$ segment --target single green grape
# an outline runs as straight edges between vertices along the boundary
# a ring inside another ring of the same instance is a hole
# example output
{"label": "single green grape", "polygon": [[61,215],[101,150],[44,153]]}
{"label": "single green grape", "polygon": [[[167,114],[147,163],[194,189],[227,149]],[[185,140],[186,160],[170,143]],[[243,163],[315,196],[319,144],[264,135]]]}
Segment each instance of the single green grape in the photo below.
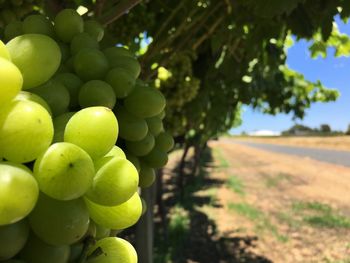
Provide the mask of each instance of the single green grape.
{"label": "single green grape", "polygon": [[155,172],[155,170],[147,165],[145,162],[140,162],[141,166],[140,172],[139,175],[139,186],[142,188],[146,188],[151,186],[154,182],[156,177]]}
{"label": "single green grape", "polygon": [[5,225],[15,223],[27,216],[32,210],[36,204],[39,192],[38,185],[28,168],[22,165],[9,162],[0,162],[0,225]]}
{"label": "single green grape", "polygon": [[74,57],[74,69],[78,76],[85,81],[97,79],[103,79],[108,71],[109,67],[108,61],[102,52],[97,49],[91,49],[86,48],[79,51]]}
{"label": "single green grape", "polygon": [[95,162],[96,171],[96,175],[94,176],[92,185],[86,195],[90,200],[98,204],[106,206],[116,206],[128,200],[137,190],[139,179],[138,172],[132,163],[128,160],[117,157],[104,157]]}
{"label": "single green grape", "polygon": [[143,119],[136,116],[135,116],[127,111],[124,107],[120,106],[119,106],[114,109],[114,111],[118,120],[120,131],[119,130],[120,137],[126,140],[131,141],[139,141],[146,137],[148,131],[148,127],[146,121]]}
{"label": "single green grape", "polygon": [[123,203],[119,205],[115,206],[103,206],[95,203],[91,201],[87,198],[84,199],[89,211],[91,219],[96,223],[104,227],[112,229],[124,229],[129,227],[133,225],[137,222],[141,215],[142,209],[142,205],[141,200],[138,194],[139,193],[135,193],[130,199]]}
{"label": "single green grape", "polygon": [[44,151],[48,148],[52,141],[53,137],[53,125],[51,117],[47,110],[40,105],[34,102],[25,100],[15,100],[2,107],[0,113],[0,156],[10,161],[21,163],[29,162],[34,160]]}
{"label": "single green grape", "polygon": [[118,135],[118,122],[115,116],[111,110],[105,107],[90,107],[79,111],[71,117],[66,126],[64,136],[64,141],[75,144],[84,150],[94,159],[102,157],[112,149],[116,142]]}
{"label": "single green grape", "polygon": [[167,152],[171,150],[174,146],[174,140],[172,136],[167,132],[163,131],[155,138],[155,143],[157,148],[163,151]]}
{"label": "single green grape", "polygon": [[156,89],[140,85],[136,85],[134,89],[124,101],[124,105],[127,110],[131,113],[141,118],[146,118],[154,116],[160,113],[165,107],[166,102],[164,97],[162,93]]}
{"label": "single green grape", "polygon": [[146,136],[146,137],[139,141],[126,141],[126,149],[130,152],[134,154],[136,156],[144,156],[148,154],[153,148],[155,144],[155,140],[153,135],[149,132]]}
{"label": "single green grape", "polygon": [[106,76],[106,82],[108,82],[112,87],[114,91],[117,98],[124,98],[128,96],[134,87],[135,83],[135,79],[130,75],[130,73],[122,68],[114,68],[108,72]]}
{"label": "single green grape", "polygon": [[77,199],[66,201],[62,201],[50,198],[41,192],[38,201],[35,207],[29,216],[29,220],[30,226],[33,231],[40,239],[49,244],[57,246],[66,245],[70,245],[81,239],[85,234],[88,229],[89,223],[89,213],[83,199]]}
{"label": "single green grape", "polygon": [[37,34],[27,34],[16,37],[6,44],[9,51],[12,61],[19,69],[22,73],[24,82],[23,85],[23,89],[28,89],[39,86],[49,80],[54,74],[60,65],[61,57],[60,49],[56,42],[48,36]]}
{"label": "single green grape", "polygon": [[81,17],[75,10],[71,9],[65,9],[63,10],[57,14],[54,20],[54,27],[56,34],[60,39],[62,41],[68,43],[72,40],[74,36],[78,34],[83,32],[84,24],[83,20]]}
{"label": "single green grape", "polygon": [[108,237],[97,241],[95,245],[91,247],[88,251],[88,259],[87,263],[109,263],[113,262],[128,263],[137,263],[138,261],[137,254],[135,250],[131,244],[125,240],[120,238],[114,237]]}
{"label": "single green grape", "polygon": [[82,108],[85,108],[95,106],[103,106],[108,108],[113,109],[116,103],[116,97],[112,87],[106,82],[99,80],[92,80],[87,82],[81,87],[79,95],[79,103]]}
{"label": "single green grape", "polygon": [[168,156],[166,152],[156,147],[154,147],[151,152],[142,158],[146,163],[149,166],[153,168],[160,168],[164,166],[165,166],[168,161]]}
{"label": "single green grape", "polygon": [[26,34],[39,34],[46,35],[50,37],[54,37],[55,34],[53,24],[43,15],[38,14],[40,15],[30,15],[25,18],[23,22],[23,32]]}
{"label": "single green grape", "polygon": [[164,129],[162,121],[158,116],[154,116],[154,117],[147,118],[146,120],[149,130],[150,133],[154,136],[158,136]]}
{"label": "single green grape", "polygon": [[60,200],[70,200],[78,198],[84,194],[85,194],[92,184],[95,173],[94,164],[89,155],[79,147],[73,144],[64,142],[52,144],[35,162],[34,167],[34,176],[38,183],[41,191],[53,198]]}

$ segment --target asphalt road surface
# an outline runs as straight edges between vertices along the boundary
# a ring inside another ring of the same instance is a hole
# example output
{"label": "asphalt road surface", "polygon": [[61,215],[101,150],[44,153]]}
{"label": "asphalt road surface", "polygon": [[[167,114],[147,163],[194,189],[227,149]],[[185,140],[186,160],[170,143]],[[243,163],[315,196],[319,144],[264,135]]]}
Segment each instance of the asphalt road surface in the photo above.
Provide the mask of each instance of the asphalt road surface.
{"label": "asphalt road surface", "polygon": [[330,150],[325,149],[309,148],[297,147],[280,145],[263,143],[252,142],[248,142],[235,140],[228,140],[228,142],[233,143],[237,143],[248,146],[268,151],[305,157],[308,157],[319,161],[331,163],[345,166],[350,167],[350,151]]}

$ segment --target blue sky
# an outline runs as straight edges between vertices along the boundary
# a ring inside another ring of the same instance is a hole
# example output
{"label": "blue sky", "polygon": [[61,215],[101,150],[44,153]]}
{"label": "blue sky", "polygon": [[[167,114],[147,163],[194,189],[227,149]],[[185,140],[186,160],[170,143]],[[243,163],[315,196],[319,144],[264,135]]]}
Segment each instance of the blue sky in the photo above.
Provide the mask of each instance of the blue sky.
{"label": "blue sky", "polygon": [[[319,127],[320,124],[325,123],[330,124],[333,130],[346,130],[350,122],[350,57],[346,57],[335,58],[331,51],[325,60],[322,58],[312,59],[309,54],[308,49],[309,44],[305,41],[298,41],[288,51],[287,63],[289,67],[303,74],[305,78],[311,81],[320,80],[326,87],[339,89],[341,95],[337,101],[332,103],[318,103],[314,104],[307,111],[306,117],[302,120],[296,122],[312,127]],[[248,132],[265,129],[269,130],[278,131],[286,130],[294,124],[291,115],[281,114],[274,116],[266,115],[245,106],[243,117],[243,124],[239,127],[232,130],[232,133],[238,134],[244,131]],[[338,19],[336,19],[340,32],[350,34],[350,22],[346,25]]]}

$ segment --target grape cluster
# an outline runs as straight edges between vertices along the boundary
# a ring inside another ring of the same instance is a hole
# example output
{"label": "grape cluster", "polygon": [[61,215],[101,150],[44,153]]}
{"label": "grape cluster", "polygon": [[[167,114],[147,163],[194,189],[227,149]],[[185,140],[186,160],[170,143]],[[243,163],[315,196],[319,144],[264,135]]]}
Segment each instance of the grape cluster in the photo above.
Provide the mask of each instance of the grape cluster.
{"label": "grape cluster", "polygon": [[144,210],[138,191],[139,187],[149,187],[155,179],[155,169],[167,164],[167,153],[174,145],[173,139],[163,128],[165,100],[161,92],[137,79],[140,73],[140,66],[136,58],[126,49],[114,46],[100,51],[99,45],[104,33],[103,28],[94,20],[84,21],[75,10],[65,9],[56,16],[53,22],[42,15],[28,15],[8,37],[6,45],[0,41],[0,262],[48,263],[87,262],[118,262],[137,263],[137,255],[131,244],[114,234],[135,224]]}
{"label": "grape cluster", "polygon": [[40,0],[0,0],[0,32],[1,30],[2,32],[6,25],[15,21],[19,20],[26,15],[33,11],[33,7],[36,5],[40,5],[42,1]]}
{"label": "grape cluster", "polygon": [[192,61],[191,54],[185,52],[172,55],[166,69],[162,68],[158,69],[158,76],[156,83],[167,99],[167,103],[166,114],[167,116],[165,124],[166,128],[175,136],[186,133],[188,129],[188,121],[184,114],[184,107],[190,102],[192,103],[193,99],[197,96],[200,86],[200,80],[195,77],[192,70]]}

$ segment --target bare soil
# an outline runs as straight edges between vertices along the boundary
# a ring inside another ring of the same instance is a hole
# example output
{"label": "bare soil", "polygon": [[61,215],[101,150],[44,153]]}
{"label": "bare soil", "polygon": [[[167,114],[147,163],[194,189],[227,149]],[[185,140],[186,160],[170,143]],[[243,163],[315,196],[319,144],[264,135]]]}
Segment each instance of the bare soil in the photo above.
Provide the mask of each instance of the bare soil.
{"label": "bare soil", "polygon": [[[280,154],[272,153],[237,144],[228,144],[220,140],[209,143],[213,156],[212,163],[206,165],[204,169],[205,175],[200,188],[193,191],[192,200],[194,204],[189,210],[191,223],[189,236],[178,260],[167,262],[206,263],[257,262],[270,262],[282,263],[306,262],[345,263],[350,262],[350,228],[317,226],[306,223],[301,216],[300,211],[292,208],[297,204],[315,203],[328,206],[336,213],[350,218],[350,168],[344,167],[303,158]],[[166,192],[164,196],[165,202],[169,209],[174,203],[173,197],[179,192],[174,185],[176,178],[173,172],[179,157],[179,153],[173,155],[165,171]],[[228,183],[230,177],[234,177],[241,189],[234,190]],[[252,208],[241,212],[231,206]],[[191,180],[186,183],[191,184]]]}

